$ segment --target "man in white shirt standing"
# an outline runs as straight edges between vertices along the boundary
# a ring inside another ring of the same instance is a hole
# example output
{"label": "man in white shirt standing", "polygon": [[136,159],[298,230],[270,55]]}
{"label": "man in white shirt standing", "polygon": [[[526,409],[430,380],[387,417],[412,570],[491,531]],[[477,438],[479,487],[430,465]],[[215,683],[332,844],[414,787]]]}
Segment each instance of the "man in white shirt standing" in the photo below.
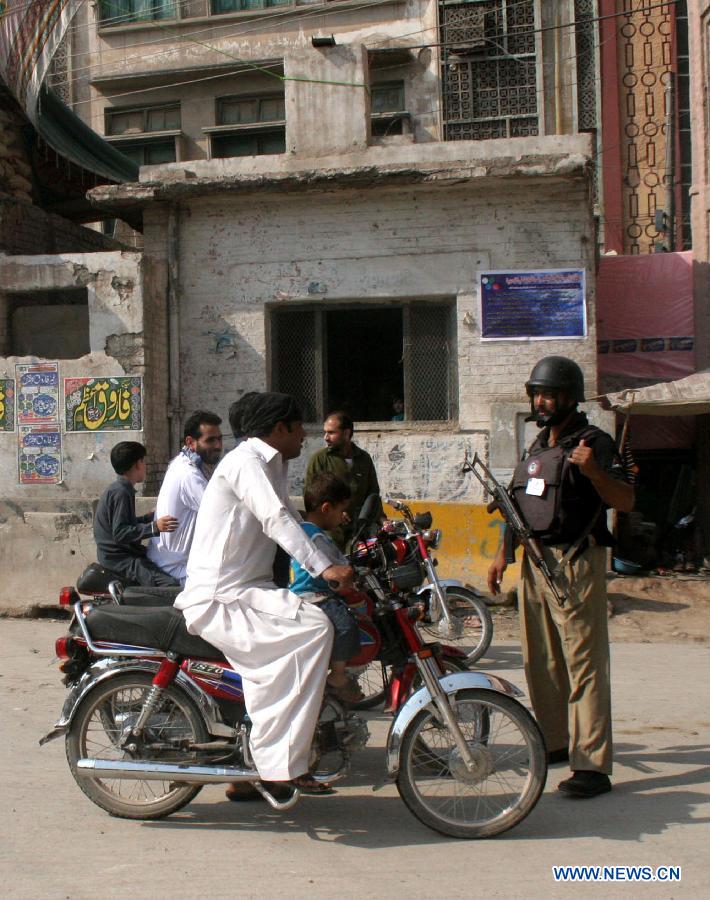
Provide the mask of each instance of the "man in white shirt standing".
{"label": "man in white shirt standing", "polygon": [[277,544],[312,575],[339,582],[344,589],[352,585],[352,568],[332,564],[299,527],[300,517],[288,499],[285,469],[288,460],[299,457],[304,437],[301,410],[289,394],[264,393],[252,398],[241,422],[248,439],[222,459],[207,486],[198,514],[184,591],[176,599],[175,606],[182,610],[189,629],[220,649],[242,677],[246,707],[252,723],[250,748],[261,779],[278,782],[289,781],[306,793],[322,793],[322,787],[308,773],[310,748],[322,701],[333,636],[332,624],[321,610],[274,584],[272,571]]}
{"label": "man in white shirt standing", "polygon": [[171,462],[167,470],[157,499],[156,516],[170,515],[176,518],[179,524],[175,531],[162,533],[149,542],[147,557],[163,571],[180,581],[184,587],[188,557],[193,538],[197,515],[208,480],[203,470],[204,466],[215,466],[222,456],[221,418],[214,413],[198,409],[186,420],[183,430],[183,446],[180,453]]}

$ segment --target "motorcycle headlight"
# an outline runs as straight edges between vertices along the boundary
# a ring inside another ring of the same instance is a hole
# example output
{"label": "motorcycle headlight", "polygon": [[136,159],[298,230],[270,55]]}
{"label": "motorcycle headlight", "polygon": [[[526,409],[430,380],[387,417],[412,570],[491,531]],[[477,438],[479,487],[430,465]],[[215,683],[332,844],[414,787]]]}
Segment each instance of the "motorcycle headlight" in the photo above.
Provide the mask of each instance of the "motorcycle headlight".
{"label": "motorcycle headlight", "polygon": [[426,544],[434,549],[438,547],[442,538],[442,532],[440,528],[424,531],[422,537]]}

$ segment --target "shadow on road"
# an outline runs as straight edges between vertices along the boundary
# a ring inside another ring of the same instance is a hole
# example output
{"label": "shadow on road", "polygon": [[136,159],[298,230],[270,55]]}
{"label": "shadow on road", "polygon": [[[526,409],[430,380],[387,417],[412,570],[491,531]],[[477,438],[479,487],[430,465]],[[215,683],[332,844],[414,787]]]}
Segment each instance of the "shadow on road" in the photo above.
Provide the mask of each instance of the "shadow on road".
{"label": "shadow on road", "polygon": [[[638,841],[645,835],[662,834],[671,826],[704,824],[710,821],[710,816],[697,816],[697,810],[705,808],[710,814],[710,796],[689,788],[710,781],[710,748],[702,745],[649,749],[639,744],[620,744],[615,755],[617,766],[637,770],[639,778],[616,774],[613,793],[588,801],[575,801],[558,793],[551,779],[538,805],[524,822],[501,838],[505,840],[544,840],[600,836],[605,840]],[[437,834],[415,820],[397,795],[372,793],[362,782],[364,778],[371,784],[377,758],[381,763],[381,750],[370,748],[361,756],[362,768],[340,793],[329,797],[303,798],[295,809],[285,814],[274,813],[261,801],[193,803],[185,810],[164,821],[142,823],[143,828],[162,830],[207,830],[264,832],[272,835],[307,834],[313,841],[334,843],[361,848],[392,848],[458,841]],[[659,774],[659,768],[668,773],[669,766],[695,767],[675,774]],[[565,770],[551,770],[565,777]],[[359,789],[355,795],[350,790],[353,786]]]}
{"label": "shadow on road", "polygon": [[[664,833],[672,825],[699,825],[710,821],[710,816],[696,815],[698,809],[710,812],[710,798],[706,792],[687,790],[695,785],[706,785],[710,777],[710,747],[705,745],[677,746],[650,750],[640,744],[621,744],[616,746],[614,759],[617,769],[612,793],[587,801],[573,800],[548,787],[540,802],[529,818],[510,834],[510,839],[545,839],[565,837],[570,838],[598,836],[605,840],[638,841],[644,836]],[[634,769],[642,776],[635,779],[618,772],[620,766]],[[659,774],[659,768],[665,773],[673,766],[684,766],[684,771],[673,774]]]}

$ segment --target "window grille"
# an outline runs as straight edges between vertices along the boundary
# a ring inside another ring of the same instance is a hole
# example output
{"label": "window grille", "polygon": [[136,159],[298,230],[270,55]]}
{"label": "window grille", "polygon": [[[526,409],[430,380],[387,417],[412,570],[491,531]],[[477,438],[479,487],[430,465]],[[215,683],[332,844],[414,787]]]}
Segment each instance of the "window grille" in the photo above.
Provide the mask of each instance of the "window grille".
{"label": "window grille", "polygon": [[270,321],[271,382],[274,390],[292,393],[302,403],[307,421],[319,422],[331,408],[346,408],[357,421],[388,421],[393,417],[392,401],[396,398],[405,398],[405,421],[448,421],[456,418],[454,319],[451,303],[406,302],[398,304],[305,307],[273,310]]}
{"label": "window grille", "polygon": [[536,65],[534,0],[468,0],[464,2],[439,1],[443,69],[442,73],[444,136],[446,140],[477,140],[538,134],[537,72]]}
{"label": "window grille", "polygon": [[578,122],[580,131],[591,131],[597,128],[596,52],[595,31],[595,0],[575,0],[574,9],[575,18]]}

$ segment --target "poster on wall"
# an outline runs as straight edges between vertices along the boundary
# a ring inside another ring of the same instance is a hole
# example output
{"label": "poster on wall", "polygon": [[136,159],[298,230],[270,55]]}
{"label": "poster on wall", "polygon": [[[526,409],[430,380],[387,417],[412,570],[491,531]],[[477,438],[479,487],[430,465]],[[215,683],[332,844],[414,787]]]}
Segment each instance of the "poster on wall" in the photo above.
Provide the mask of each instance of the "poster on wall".
{"label": "poster on wall", "polygon": [[0,378],[0,432],[11,432],[15,430],[15,384],[14,379]]}
{"label": "poster on wall", "polygon": [[142,430],[142,376],[106,376],[102,377],[64,378],[64,423],[66,432],[96,432],[133,430],[138,431]]}
{"label": "poster on wall", "polygon": [[540,340],[564,338],[584,338],[587,334],[587,326],[585,296],[585,270],[548,269],[533,271],[482,271],[477,274],[480,302],[481,340]]}
{"label": "poster on wall", "polygon": [[59,374],[57,362],[44,362],[46,363],[16,364],[17,425],[31,425],[59,422]]}
{"label": "poster on wall", "polygon": [[59,484],[62,480],[61,433],[58,424],[52,425],[19,425],[19,445],[18,449],[19,479],[20,484]]}

